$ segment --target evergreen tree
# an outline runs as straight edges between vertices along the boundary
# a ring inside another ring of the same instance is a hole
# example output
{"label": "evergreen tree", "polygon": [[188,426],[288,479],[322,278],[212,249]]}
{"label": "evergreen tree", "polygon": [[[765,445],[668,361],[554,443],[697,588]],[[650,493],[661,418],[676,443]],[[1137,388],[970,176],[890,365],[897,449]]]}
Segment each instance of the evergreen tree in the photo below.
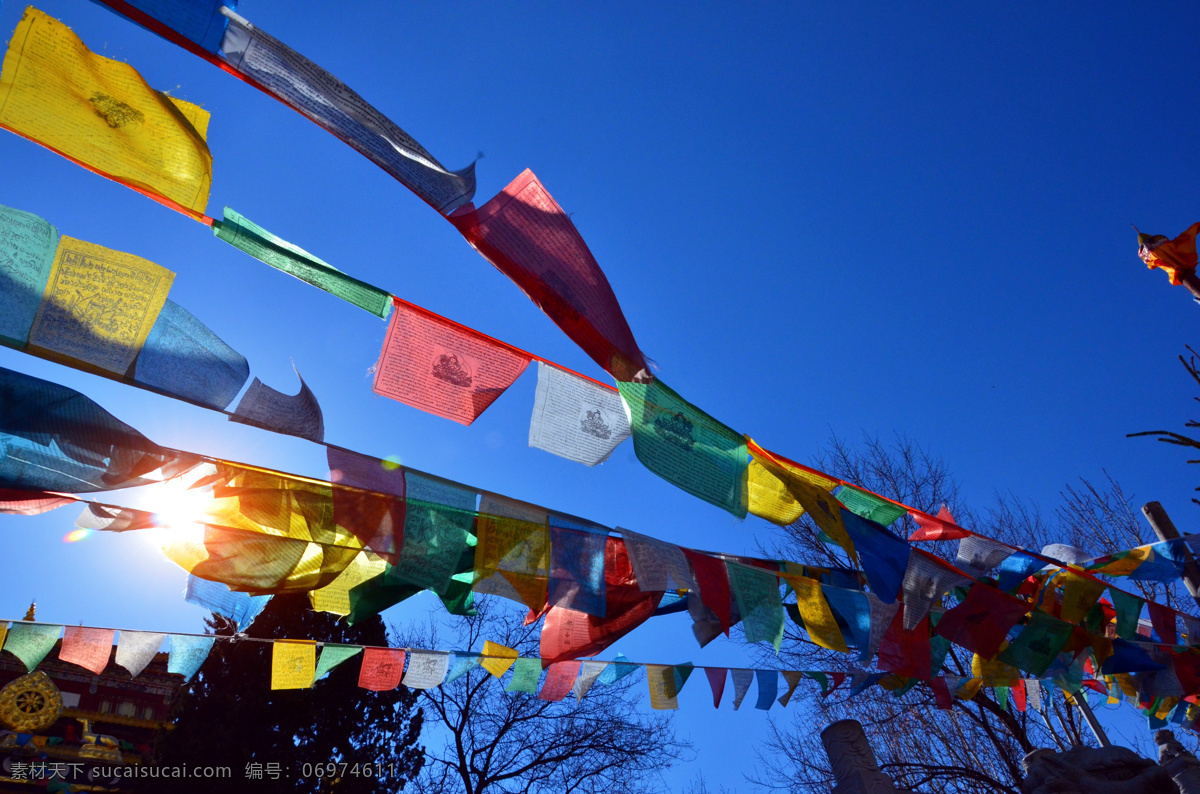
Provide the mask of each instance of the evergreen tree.
{"label": "evergreen tree", "polygon": [[[252,790],[263,794],[336,791],[340,794],[372,794],[398,791],[419,772],[425,755],[418,743],[422,720],[415,693],[403,687],[378,693],[358,687],[359,660],[353,657],[307,690],[270,690],[271,643],[219,640],[193,681],[180,692],[173,709],[174,727],[158,737],[155,761],[156,766],[228,766],[233,775],[225,780],[200,778],[134,779],[137,791],[210,792],[217,790]],[[380,647],[388,645],[385,625],[378,616],[350,627],[327,613],[312,612],[305,595],[276,595],[245,633],[249,637],[305,639]],[[210,631],[219,635],[233,635],[235,626],[216,614],[206,622]]]}

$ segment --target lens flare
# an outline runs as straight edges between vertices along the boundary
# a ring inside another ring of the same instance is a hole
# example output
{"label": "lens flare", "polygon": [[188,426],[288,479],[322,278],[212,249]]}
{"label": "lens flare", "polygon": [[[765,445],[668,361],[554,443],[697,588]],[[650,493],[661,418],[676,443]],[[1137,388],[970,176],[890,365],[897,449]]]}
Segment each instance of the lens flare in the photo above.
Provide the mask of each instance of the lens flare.
{"label": "lens flare", "polygon": [[204,523],[213,500],[212,490],[206,488],[190,489],[183,480],[169,480],[156,487],[147,496],[145,508],[154,514],[156,528],[142,533],[152,544],[159,547],[180,543],[203,543],[204,533]]}
{"label": "lens flare", "polygon": [[68,533],[63,537],[63,541],[67,543],[72,543],[80,541],[88,537],[92,532],[92,530],[86,529],[77,529]]}
{"label": "lens flare", "polygon": [[398,469],[402,466],[402,462],[400,456],[396,455],[390,455],[382,460],[382,466],[385,470],[392,471]]}

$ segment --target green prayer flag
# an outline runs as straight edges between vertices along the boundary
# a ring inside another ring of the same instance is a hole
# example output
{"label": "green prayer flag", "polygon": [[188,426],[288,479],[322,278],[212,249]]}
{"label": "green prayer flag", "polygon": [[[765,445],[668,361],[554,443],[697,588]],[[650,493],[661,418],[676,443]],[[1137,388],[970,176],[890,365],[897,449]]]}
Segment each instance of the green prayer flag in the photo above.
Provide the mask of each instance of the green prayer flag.
{"label": "green prayer flag", "polygon": [[1008,704],[1010,687],[1004,686],[999,686],[993,688],[995,698],[998,704],[1003,711],[1008,711]]}
{"label": "green prayer flag", "polygon": [[360,653],[362,648],[357,646],[334,644],[325,644],[322,648],[315,670],[314,681],[319,680],[330,671],[345,661]]}
{"label": "green prayer flag", "polygon": [[906,514],[906,510],[897,505],[879,498],[853,486],[843,485],[836,493],[836,497],[846,509],[866,519],[873,521],[886,527]]}
{"label": "green prayer flag", "polygon": [[618,388],[629,412],[636,457],[651,471],[684,490],[741,518],[747,514],[747,484],[748,452],[744,437],[686,401],[657,378],[650,384],[618,382]]}
{"label": "green prayer flag", "polygon": [[1014,641],[998,655],[998,659],[1036,677],[1042,676],[1070,637],[1073,626],[1037,609],[1031,613],[1029,621]]}
{"label": "green prayer flag", "polygon": [[767,641],[778,651],[782,640],[784,628],[784,612],[780,595],[778,579],[774,574],[762,569],[730,562],[727,566],[730,587],[738,605],[747,641],[752,642]]}
{"label": "green prayer flag", "polygon": [[392,305],[391,294],[350,276],[309,253],[277,237],[227,206],[224,210],[224,221],[213,221],[213,231],[216,236],[257,259],[382,318],[387,316]]}
{"label": "green prayer flag", "polygon": [[1138,639],[1137,631],[1139,618],[1145,601],[1139,597],[1110,586],[1109,591],[1116,614],[1116,626],[1117,636],[1123,639]]}
{"label": "green prayer flag", "polygon": [[14,622],[9,629],[3,648],[20,659],[28,671],[32,671],[52,649],[60,636],[64,627],[60,625],[52,625]]}
{"label": "green prayer flag", "polygon": [[540,659],[534,658],[518,658],[513,666],[513,673],[509,682],[505,689],[506,692],[523,692],[533,694],[537,692],[537,688],[542,668]]}
{"label": "green prayer flag", "polygon": [[694,670],[694,665],[689,662],[672,666],[675,685],[675,695],[677,696]]}

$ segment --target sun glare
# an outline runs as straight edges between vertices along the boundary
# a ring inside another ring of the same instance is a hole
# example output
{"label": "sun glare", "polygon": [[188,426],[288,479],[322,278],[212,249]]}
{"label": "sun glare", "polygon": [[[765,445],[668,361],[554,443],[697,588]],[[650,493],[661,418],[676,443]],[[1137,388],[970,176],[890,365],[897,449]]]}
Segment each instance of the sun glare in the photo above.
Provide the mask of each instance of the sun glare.
{"label": "sun glare", "polygon": [[182,542],[204,542],[204,523],[213,498],[211,489],[189,489],[186,483],[180,480],[170,480],[156,487],[146,496],[145,509],[153,513],[158,526],[145,532],[146,536],[157,548]]}

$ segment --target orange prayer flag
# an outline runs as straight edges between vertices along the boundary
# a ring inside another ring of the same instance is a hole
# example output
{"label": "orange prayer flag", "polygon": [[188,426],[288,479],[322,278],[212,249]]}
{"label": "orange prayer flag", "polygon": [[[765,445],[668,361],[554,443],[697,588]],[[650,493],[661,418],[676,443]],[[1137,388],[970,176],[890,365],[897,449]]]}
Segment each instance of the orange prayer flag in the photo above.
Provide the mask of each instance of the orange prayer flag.
{"label": "orange prayer flag", "polygon": [[394,690],[400,683],[404,669],[405,653],[403,649],[367,647],[364,651],[358,684],[362,688],[378,691]]}
{"label": "orange prayer flag", "polygon": [[1150,269],[1162,268],[1166,272],[1172,285],[1182,284],[1180,274],[1194,274],[1198,259],[1195,239],[1200,231],[1200,222],[1196,222],[1172,241],[1165,236],[1144,234],[1138,230],[1139,256]]}

